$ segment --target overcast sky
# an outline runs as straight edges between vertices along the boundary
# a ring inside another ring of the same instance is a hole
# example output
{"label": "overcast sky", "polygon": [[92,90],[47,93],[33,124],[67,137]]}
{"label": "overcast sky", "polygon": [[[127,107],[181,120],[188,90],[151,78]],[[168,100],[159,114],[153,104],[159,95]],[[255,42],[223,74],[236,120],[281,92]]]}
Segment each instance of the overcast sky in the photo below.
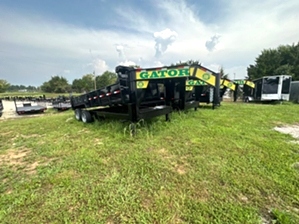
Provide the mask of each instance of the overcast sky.
{"label": "overcast sky", "polygon": [[36,0],[0,0],[0,79],[5,79],[12,84],[40,85],[55,75],[65,76],[71,82],[76,78],[80,78],[85,74],[95,71],[98,76],[107,70],[113,71],[118,64],[137,64],[144,68],[160,66],[191,59],[200,61],[203,65],[216,72],[222,65],[225,71],[230,77],[243,78],[247,73],[246,69],[264,49],[275,48],[281,45],[299,43],[299,0],[282,1],[274,0],[253,0],[249,1],[235,0],[150,0],[146,1],[136,0]]}

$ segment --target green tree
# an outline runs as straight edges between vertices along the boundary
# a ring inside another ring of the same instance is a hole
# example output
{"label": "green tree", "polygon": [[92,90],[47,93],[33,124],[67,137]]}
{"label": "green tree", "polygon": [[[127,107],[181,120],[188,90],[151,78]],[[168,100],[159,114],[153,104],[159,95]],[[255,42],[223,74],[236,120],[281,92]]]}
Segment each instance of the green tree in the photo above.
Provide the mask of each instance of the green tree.
{"label": "green tree", "polygon": [[67,79],[61,76],[54,76],[48,81],[43,83],[41,87],[41,90],[48,93],[65,93],[70,91],[70,86],[68,83]]}
{"label": "green tree", "polygon": [[0,79],[0,93],[2,93],[6,92],[10,85],[6,80]]}
{"label": "green tree", "polygon": [[95,78],[93,74],[87,74],[82,77],[83,78],[73,80],[72,85],[72,87],[73,91],[78,92],[82,92],[84,91],[88,92],[95,89]]}
{"label": "green tree", "polygon": [[109,71],[105,71],[102,75],[96,77],[96,84],[97,88],[102,88],[104,87],[115,83],[117,79],[117,75],[114,73]]}
{"label": "green tree", "polygon": [[229,74],[225,74],[224,69],[221,65],[220,71],[219,74],[220,72],[220,77],[224,79],[228,78]]}
{"label": "green tree", "polygon": [[274,49],[264,49],[259,56],[255,60],[255,65],[250,64],[247,68],[247,72],[250,79],[254,79],[259,78],[264,76],[279,75],[291,75],[294,80],[299,80],[299,41],[298,44],[286,45],[281,45]]}

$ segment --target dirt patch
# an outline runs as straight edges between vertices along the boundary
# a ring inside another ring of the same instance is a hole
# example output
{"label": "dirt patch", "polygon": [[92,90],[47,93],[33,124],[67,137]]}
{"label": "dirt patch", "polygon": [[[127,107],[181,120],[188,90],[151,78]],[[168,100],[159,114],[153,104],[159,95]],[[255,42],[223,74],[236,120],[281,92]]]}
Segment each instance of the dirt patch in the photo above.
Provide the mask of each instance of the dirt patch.
{"label": "dirt patch", "polygon": [[284,134],[288,134],[292,136],[292,137],[296,139],[296,140],[290,142],[294,143],[299,144],[299,124],[294,124],[296,125],[281,125],[274,128],[274,130]]}
{"label": "dirt patch", "polygon": [[18,165],[22,165],[23,163],[23,158],[27,156],[26,155],[30,153],[30,150],[28,149],[23,149],[21,150],[9,150],[5,153],[7,154],[0,155],[0,159],[1,163],[5,163],[5,164],[13,166]]}
{"label": "dirt patch", "polygon": [[182,165],[177,165],[175,168],[176,172],[181,175],[185,174],[186,172],[186,168]]}
{"label": "dirt patch", "polygon": [[31,150],[29,149],[13,149],[6,151],[6,153],[1,155],[0,156],[0,165],[5,165],[10,166],[13,170],[17,170],[21,169],[27,174],[34,174],[36,173],[36,169],[40,164],[40,162],[36,162],[38,161],[31,163],[26,161],[25,158],[28,157],[31,152]]}
{"label": "dirt patch", "polygon": [[161,149],[156,152],[163,158],[166,159],[171,159],[173,156],[164,148]]}

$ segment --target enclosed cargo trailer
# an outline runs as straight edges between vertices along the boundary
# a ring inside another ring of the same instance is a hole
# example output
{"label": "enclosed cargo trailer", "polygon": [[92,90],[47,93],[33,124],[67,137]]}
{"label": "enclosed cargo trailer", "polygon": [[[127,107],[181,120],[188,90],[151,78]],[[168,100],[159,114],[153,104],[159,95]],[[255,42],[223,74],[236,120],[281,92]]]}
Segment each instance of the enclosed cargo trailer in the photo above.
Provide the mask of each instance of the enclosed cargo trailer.
{"label": "enclosed cargo trailer", "polygon": [[252,81],[256,87],[252,88],[246,85],[244,87],[244,100],[245,102],[256,101],[289,101],[290,97],[290,92],[292,77],[290,76],[284,75],[282,75],[278,76],[265,76],[258,79]]}

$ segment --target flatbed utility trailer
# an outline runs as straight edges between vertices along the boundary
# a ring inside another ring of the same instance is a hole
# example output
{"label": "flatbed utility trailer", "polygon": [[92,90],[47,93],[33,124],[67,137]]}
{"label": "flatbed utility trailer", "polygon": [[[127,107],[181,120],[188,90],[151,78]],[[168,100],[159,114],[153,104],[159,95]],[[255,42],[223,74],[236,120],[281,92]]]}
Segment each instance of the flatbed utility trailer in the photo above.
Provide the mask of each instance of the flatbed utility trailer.
{"label": "flatbed utility trailer", "polygon": [[63,96],[60,96],[58,97],[52,101],[53,110],[54,109],[56,109],[58,111],[64,111],[68,110],[73,107],[72,106],[71,103],[69,99]]}
{"label": "flatbed utility trailer", "polygon": [[253,80],[252,83],[253,81],[255,87],[253,88],[248,87],[250,86],[244,85],[244,101],[246,102],[261,101],[259,102],[282,101],[289,101],[290,97],[290,93],[292,77],[287,75],[281,75],[277,76],[265,76],[258,79]]}
{"label": "flatbed utility trailer", "polygon": [[33,106],[31,102],[17,102],[15,98],[14,100],[16,112],[19,115],[28,114],[32,114],[43,113],[46,109],[47,111],[47,107],[42,105],[37,104]]}
{"label": "flatbed utility trailer", "polygon": [[0,118],[2,116],[4,108],[3,103],[1,98],[0,100]]}
{"label": "flatbed utility trailer", "polygon": [[78,96],[71,96],[71,102],[72,108],[75,112],[75,116],[77,120],[82,120],[85,124],[94,121],[94,118],[107,117],[121,118],[132,122],[136,122],[141,119],[148,119],[153,117],[165,115],[167,121],[174,108],[182,110],[198,107],[199,102],[185,92],[186,84],[186,80],[193,79],[200,79],[200,72],[201,66],[197,65],[190,66],[172,66],[159,68],[135,69],[131,67],[121,66],[117,66],[115,70],[118,79],[115,84]]}

